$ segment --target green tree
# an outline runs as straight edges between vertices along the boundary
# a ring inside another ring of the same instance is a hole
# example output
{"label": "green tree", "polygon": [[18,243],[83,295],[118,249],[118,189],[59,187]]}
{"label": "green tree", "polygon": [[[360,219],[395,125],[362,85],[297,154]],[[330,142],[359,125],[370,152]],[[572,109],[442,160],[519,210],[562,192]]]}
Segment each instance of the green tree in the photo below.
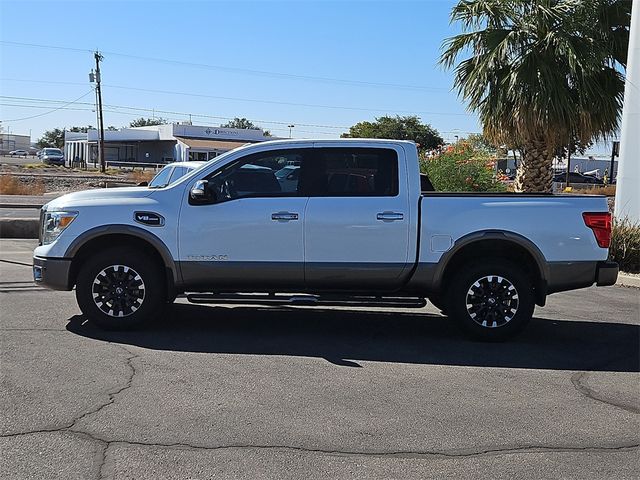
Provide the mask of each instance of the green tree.
{"label": "green tree", "polygon": [[477,151],[488,153],[496,153],[497,147],[490,142],[484,135],[478,133],[469,134],[466,138],[461,138],[459,142],[468,144],[473,149]]}
{"label": "green tree", "polygon": [[62,129],[56,128],[52,130],[45,131],[40,139],[36,142],[36,146],[41,149],[47,147],[53,147],[62,148],[64,145],[64,130]]}
{"label": "green tree", "polygon": [[422,124],[418,116],[397,116],[393,117],[389,116],[383,116],[377,118],[372,122],[365,121],[357,123],[350,128],[348,133],[340,135],[344,138],[373,138],[407,140],[411,140],[417,143],[421,149],[431,149],[443,144],[443,140],[439,133],[428,124]]}
{"label": "green tree", "polygon": [[261,127],[255,124],[246,118],[244,117],[240,118],[236,116],[234,119],[229,121],[226,123],[221,125],[221,128],[249,129],[252,130],[263,130],[264,136],[271,136],[271,133],[267,130],[262,129]]}
{"label": "green tree", "polygon": [[[454,85],[471,110],[479,113],[485,137],[496,144],[518,145],[522,153],[515,182],[516,191],[535,192],[550,191],[552,186],[552,159],[558,148],[571,142],[574,138],[585,144],[595,139],[606,138],[618,129],[623,99],[624,79],[621,69],[626,67],[626,46],[630,17],[631,2],[627,0],[462,0],[452,9],[451,20],[461,24],[463,33],[445,40],[440,62],[447,68],[455,68]],[[456,63],[463,54],[468,57]]]}
{"label": "green tree", "polygon": [[168,124],[168,120],[163,118],[147,118],[141,117],[129,123],[129,127],[133,128],[134,127],[150,126]]}

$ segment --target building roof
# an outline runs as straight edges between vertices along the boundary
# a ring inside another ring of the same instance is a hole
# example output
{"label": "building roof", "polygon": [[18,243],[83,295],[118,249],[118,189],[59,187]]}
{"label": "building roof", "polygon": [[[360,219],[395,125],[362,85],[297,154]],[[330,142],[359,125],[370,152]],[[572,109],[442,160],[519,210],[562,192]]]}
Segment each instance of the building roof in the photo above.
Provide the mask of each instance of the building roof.
{"label": "building roof", "polygon": [[176,136],[175,138],[191,148],[206,149],[229,150],[245,145],[248,143],[252,143],[245,140],[238,141],[228,140],[212,140],[188,138]]}

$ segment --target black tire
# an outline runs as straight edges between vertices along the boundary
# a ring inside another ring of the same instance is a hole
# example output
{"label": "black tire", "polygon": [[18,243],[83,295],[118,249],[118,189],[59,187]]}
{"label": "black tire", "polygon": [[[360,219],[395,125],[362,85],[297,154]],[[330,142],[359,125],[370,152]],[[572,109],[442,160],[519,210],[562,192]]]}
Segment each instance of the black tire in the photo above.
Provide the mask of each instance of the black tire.
{"label": "black tire", "polygon": [[89,257],[80,268],[76,282],[76,298],[81,310],[90,321],[101,328],[109,330],[123,330],[135,328],[151,318],[165,303],[165,292],[163,270],[156,260],[139,250],[114,247]]}
{"label": "black tire", "polygon": [[486,259],[460,268],[447,283],[447,309],[451,317],[455,319],[465,332],[476,339],[484,341],[504,341],[520,333],[532,318],[535,305],[533,285],[527,275],[520,268],[509,262],[499,259]]}

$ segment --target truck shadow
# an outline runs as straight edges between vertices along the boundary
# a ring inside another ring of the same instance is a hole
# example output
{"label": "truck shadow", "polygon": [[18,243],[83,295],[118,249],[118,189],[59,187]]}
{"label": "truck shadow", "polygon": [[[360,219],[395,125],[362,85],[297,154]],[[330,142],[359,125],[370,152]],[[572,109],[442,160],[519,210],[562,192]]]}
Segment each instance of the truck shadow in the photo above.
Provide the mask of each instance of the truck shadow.
{"label": "truck shadow", "polygon": [[507,343],[482,343],[466,339],[448,318],[433,314],[350,310],[289,308],[223,307],[176,304],[167,308],[166,313],[154,323],[136,331],[106,331],[96,328],[79,315],[71,318],[67,326],[68,331],[88,338],[158,350],[190,352],[318,357],[340,366],[361,367],[360,361],[370,361],[444,365],[538,369],[640,372],[640,326],[616,323],[555,320],[535,318],[523,334]]}

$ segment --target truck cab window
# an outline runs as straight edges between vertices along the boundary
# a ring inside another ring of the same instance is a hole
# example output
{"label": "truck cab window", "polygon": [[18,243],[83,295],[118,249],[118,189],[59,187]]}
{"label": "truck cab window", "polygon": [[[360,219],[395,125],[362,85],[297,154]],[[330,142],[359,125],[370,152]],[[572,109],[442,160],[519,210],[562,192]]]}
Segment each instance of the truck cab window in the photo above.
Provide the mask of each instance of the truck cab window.
{"label": "truck cab window", "polygon": [[216,171],[208,177],[209,187],[214,193],[218,201],[224,201],[249,197],[298,196],[298,170],[302,167],[303,155],[301,151],[285,150],[283,151],[271,151],[242,158]]}
{"label": "truck cab window", "polygon": [[310,196],[327,196],[331,197],[350,196],[396,196],[398,192],[398,160],[396,152],[390,149],[360,148],[319,148],[312,164],[307,165],[305,172],[305,185]]}

